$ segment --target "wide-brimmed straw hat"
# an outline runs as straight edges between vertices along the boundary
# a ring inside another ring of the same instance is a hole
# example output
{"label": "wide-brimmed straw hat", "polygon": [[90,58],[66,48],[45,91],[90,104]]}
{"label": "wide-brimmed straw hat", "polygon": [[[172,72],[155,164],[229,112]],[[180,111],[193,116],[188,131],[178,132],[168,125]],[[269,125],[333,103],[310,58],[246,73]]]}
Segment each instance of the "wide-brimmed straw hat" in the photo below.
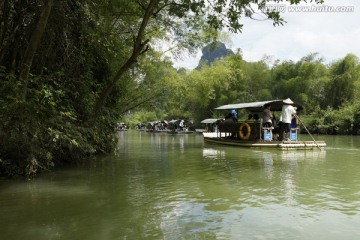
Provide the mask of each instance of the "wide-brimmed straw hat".
{"label": "wide-brimmed straw hat", "polygon": [[293,104],[295,103],[289,98],[288,98],[284,100],[283,101],[284,104],[290,104],[288,105]]}

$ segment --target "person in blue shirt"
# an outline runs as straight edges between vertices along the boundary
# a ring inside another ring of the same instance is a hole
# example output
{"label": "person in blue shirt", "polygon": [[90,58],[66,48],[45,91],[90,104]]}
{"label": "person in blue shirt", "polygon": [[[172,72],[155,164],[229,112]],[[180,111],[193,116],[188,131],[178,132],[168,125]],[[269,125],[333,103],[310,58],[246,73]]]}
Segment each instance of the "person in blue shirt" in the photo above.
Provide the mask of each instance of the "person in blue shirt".
{"label": "person in blue shirt", "polygon": [[234,121],[237,121],[237,114],[236,110],[232,109],[234,110],[231,110],[232,118],[233,116]]}
{"label": "person in blue shirt", "polygon": [[227,114],[226,113],[225,120],[231,119],[235,122],[237,122],[237,113],[235,109],[230,110]]}
{"label": "person in blue shirt", "polygon": [[296,116],[293,116],[292,120],[291,121],[291,129],[296,128],[297,128],[298,123],[297,120]]}

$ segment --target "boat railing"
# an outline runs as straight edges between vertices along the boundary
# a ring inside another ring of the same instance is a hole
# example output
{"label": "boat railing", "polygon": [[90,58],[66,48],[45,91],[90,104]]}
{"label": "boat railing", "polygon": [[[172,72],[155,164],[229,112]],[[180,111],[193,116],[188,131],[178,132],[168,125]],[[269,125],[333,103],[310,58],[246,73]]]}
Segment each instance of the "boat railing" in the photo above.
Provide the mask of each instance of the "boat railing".
{"label": "boat railing", "polygon": [[231,122],[226,121],[218,123],[218,127],[220,134],[220,138],[221,138],[225,135],[220,133],[231,133],[229,134],[225,134],[227,138],[228,137],[244,140],[256,140],[261,139],[261,125],[262,125],[261,121],[247,121]]}

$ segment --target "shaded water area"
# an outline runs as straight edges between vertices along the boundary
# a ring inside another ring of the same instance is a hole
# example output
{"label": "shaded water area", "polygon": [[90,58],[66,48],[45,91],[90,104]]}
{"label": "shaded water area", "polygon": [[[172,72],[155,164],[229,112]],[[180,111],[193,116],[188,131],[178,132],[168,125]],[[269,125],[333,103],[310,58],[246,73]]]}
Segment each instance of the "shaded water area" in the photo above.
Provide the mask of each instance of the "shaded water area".
{"label": "shaded water area", "polygon": [[55,171],[30,181],[16,180],[0,180],[0,239],[24,240],[58,239],[230,239],[360,239],[360,137],[338,136],[314,136],[319,140],[325,140],[328,145],[325,151],[305,151],[301,150],[285,151],[274,149],[250,149],[204,144],[201,135],[172,135],[129,131],[119,133],[118,155],[99,158],[87,166]]}

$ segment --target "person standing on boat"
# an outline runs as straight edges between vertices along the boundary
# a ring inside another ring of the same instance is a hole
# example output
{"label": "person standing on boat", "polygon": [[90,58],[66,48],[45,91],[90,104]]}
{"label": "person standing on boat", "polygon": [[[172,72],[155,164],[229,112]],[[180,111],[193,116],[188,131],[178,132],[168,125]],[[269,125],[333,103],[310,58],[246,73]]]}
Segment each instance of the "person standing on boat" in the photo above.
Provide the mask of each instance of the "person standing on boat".
{"label": "person standing on boat", "polygon": [[184,127],[184,120],[181,120],[179,124],[180,131],[183,131]]}
{"label": "person standing on boat", "polygon": [[286,135],[290,132],[290,127],[293,116],[296,114],[296,110],[295,109],[291,104],[293,104],[293,102],[289,99],[287,99],[283,101],[284,104],[282,108],[282,111],[280,119],[281,121],[279,139],[280,141],[284,140]]}
{"label": "person standing on boat", "polygon": [[237,119],[237,113],[235,109],[232,109],[231,112],[232,116],[235,122],[236,120],[237,122],[238,117]]}
{"label": "person standing on boat", "polygon": [[[291,122],[291,129],[296,129],[298,125],[298,119],[296,115],[293,115]],[[294,106],[295,112],[297,110],[296,106],[295,108]]]}
{"label": "person standing on boat", "polygon": [[263,112],[263,127],[264,127],[268,128],[273,127],[272,121],[273,117],[273,115],[270,109],[271,109],[271,105],[269,104],[265,104],[264,107],[265,108]]}
{"label": "person standing on boat", "polygon": [[231,119],[234,121],[232,122],[237,122],[237,113],[235,109],[232,109],[232,111],[231,109],[225,117],[225,121],[229,119]]}

